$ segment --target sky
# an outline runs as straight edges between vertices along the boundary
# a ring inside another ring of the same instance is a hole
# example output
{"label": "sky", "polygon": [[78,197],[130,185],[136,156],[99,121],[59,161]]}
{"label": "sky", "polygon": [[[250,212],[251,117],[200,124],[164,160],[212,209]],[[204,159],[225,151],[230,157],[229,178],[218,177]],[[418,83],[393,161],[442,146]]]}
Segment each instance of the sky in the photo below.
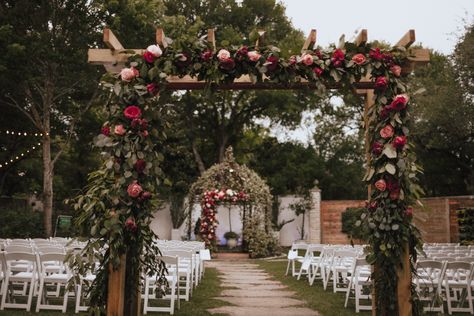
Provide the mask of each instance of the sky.
{"label": "sky", "polygon": [[474,21],[474,0],[407,0],[385,1],[363,0],[340,0],[336,1],[318,0],[280,0],[285,4],[287,16],[291,18],[294,26],[300,29],[307,35],[312,28],[317,29],[317,43],[323,47],[336,42],[343,33],[348,41],[354,36],[356,31],[364,28],[368,30],[368,40],[384,40],[394,45],[409,29],[415,29],[417,42],[443,53],[448,54],[453,51],[458,35],[462,34],[463,20]]}

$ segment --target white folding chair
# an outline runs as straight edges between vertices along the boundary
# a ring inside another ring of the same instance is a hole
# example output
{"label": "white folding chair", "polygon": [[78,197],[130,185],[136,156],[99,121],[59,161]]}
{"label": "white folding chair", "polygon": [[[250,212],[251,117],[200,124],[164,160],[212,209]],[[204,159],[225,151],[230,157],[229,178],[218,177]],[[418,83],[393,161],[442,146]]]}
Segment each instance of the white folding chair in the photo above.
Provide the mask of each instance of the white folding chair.
{"label": "white folding chair", "polygon": [[[445,289],[448,312],[449,316],[454,312],[469,312],[470,314],[474,314],[472,293],[471,286],[472,288],[473,272],[474,274],[473,264],[468,262],[448,262],[446,265],[442,284]],[[457,302],[457,307],[452,305]]]}
{"label": "white folding chair", "polygon": [[332,276],[333,291],[334,293],[339,292],[346,292],[346,288],[348,285],[348,275],[354,263],[357,253],[353,250],[348,250],[344,249],[342,250],[335,250],[333,258],[333,262],[330,272],[329,270],[328,282]]}
{"label": "white folding chair", "polygon": [[[346,291],[345,307],[347,307],[348,301],[350,297],[350,294],[353,288],[355,295],[355,309],[357,314],[361,310],[372,310],[372,304],[370,303],[366,305],[361,304],[361,300],[367,300],[371,301],[372,298],[370,293],[371,281],[371,269],[365,258],[355,258],[353,266],[349,277],[349,284]],[[364,294],[364,292],[368,292],[368,294]]]}
{"label": "white folding chair", "polygon": [[0,297],[2,297],[4,295],[3,290],[3,285],[7,271],[7,265],[5,259],[5,253],[2,251],[0,251]]}
{"label": "white folding chair", "polygon": [[445,269],[445,262],[430,260],[420,261],[416,263],[416,276],[414,280],[419,297],[421,302],[428,302],[428,306],[423,306],[424,312],[439,312],[444,313],[442,293],[442,281],[444,277]]}
{"label": "white folding chair", "polygon": [[194,269],[194,259],[192,251],[180,250],[167,250],[162,253],[168,256],[179,256],[179,264],[178,283],[180,284],[180,288],[183,293],[180,293],[180,297],[186,301],[190,301],[189,300],[192,294],[193,284],[192,284]]}
{"label": "white folding chair", "polygon": [[[55,310],[60,310],[64,313],[66,312],[68,299],[68,291],[67,286],[70,276],[67,268],[63,264],[65,257],[65,253],[48,253],[46,254],[39,254],[38,257],[39,288],[36,310],[38,313],[40,309]],[[50,297],[46,287],[46,286],[51,285],[56,286],[56,290],[52,293],[54,298],[59,297],[59,291],[61,286],[64,286],[64,291],[63,304],[61,305],[49,303]],[[50,272],[51,265],[58,266],[62,266],[62,268],[55,268],[55,272]]]}
{"label": "white folding chair", "polygon": [[147,276],[145,280],[144,293],[143,295],[144,299],[144,307],[143,314],[147,314],[149,312],[168,312],[172,315],[174,314],[175,300],[178,304],[178,309],[180,304],[179,297],[179,280],[178,282],[179,274],[179,256],[161,256],[160,259],[166,264],[168,272],[166,278],[168,285],[167,289],[169,293],[165,293],[160,299],[165,300],[170,300],[170,306],[164,307],[158,307],[149,305],[151,299],[159,299],[156,295],[156,289],[159,284],[156,284],[157,276]]}
{"label": "white folding chair", "polygon": [[292,273],[293,278],[296,275],[295,266],[296,261],[301,260],[305,257],[298,254],[299,249],[300,250],[304,250],[306,251],[308,246],[307,244],[299,243],[293,243],[291,248],[288,253],[287,257],[288,261],[287,267],[285,275],[288,275],[289,270],[291,265]]}
{"label": "white folding chair", "polygon": [[78,313],[82,311],[87,311],[87,310],[89,306],[85,303],[86,297],[84,297],[84,287],[85,287],[89,288],[92,283],[95,279],[96,275],[89,272],[84,276],[79,276],[79,282],[76,286],[75,310],[75,313]]}
{"label": "white folding chair", "polygon": [[[0,309],[1,311],[5,308],[15,308],[26,309],[26,311],[30,311],[33,294],[37,280],[37,264],[36,255],[31,253],[10,253],[6,252],[3,256],[7,266],[6,273],[3,283],[3,294]],[[11,302],[17,295],[26,296],[23,290],[19,292],[15,291],[13,288],[14,283],[18,283],[23,284],[25,290],[29,285],[29,290],[27,296],[27,303],[22,303]],[[11,267],[18,261],[22,261],[31,267],[30,271],[12,272]]]}

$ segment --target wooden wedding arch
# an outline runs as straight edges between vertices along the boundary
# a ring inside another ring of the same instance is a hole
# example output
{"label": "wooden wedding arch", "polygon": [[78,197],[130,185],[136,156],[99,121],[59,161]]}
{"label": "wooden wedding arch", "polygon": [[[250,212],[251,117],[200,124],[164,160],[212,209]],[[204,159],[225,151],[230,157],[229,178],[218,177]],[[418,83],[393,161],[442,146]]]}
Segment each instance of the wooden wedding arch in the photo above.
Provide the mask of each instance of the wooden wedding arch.
{"label": "wooden wedding arch", "polygon": [[[107,49],[88,49],[88,63],[98,65],[103,65],[109,73],[118,73],[124,67],[130,56],[144,53],[146,49],[125,49],[110,29],[106,28],[103,33],[103,40]],[[125,269],[123,263],[118,270],[109,269],[109,287],[107,309],[107,315],[114,316],[123,316],[125,275]],[[229,84],[221,84],[215,87],[222,90],[292,89],[315,88],[315,84],[304,80],[296,83],[287,84],[264,82],[253,82],[248,75],[243,75]],[[430,53],[428,49],[420,48],[409,48],[415,41],[415,30],[410,30],[393,46],[406,48],[410,53],[406,63],[402,65],[401,75],[409,75],[417,66],[427,64],[430,59]],[[411,315],[411,275],[408,251],[402,258],[403,268],[398,270],[398,308],[400,316]],[[369,122],[369,110],[374,104],[374,93],[375,83],[370,77],[366,77],[352,84],[353,92],[365,99],[364,121],[365,133],[366,161],[370,162],[369,134],[368,130]],[[168,76],[166,89],[173,90],[182,90],[205,89],[209,84],[187,75],[181,78],[177,76]],[[312,28],[302,48],[302,52],[315,47],[317,34],[316,30]],[[362,29],[354,41],[355,46],[363,46],[367,43],[368,37],[367,29]],[[168,45],[163,29],[159,28],[156,32],[156,43],[165,49]],[[216,49],[214,29],[208,29],[207,40],[215,50]],[[255,47],[262,47],[265,31],[259,31]],[[328,90],[341,88],[340,84],[327,85]],[[372,314],[376,315],[376,311],[373,298],[373,305]],[[371,192],[370,185],[368,189],[369,199]],[[337,47],[343,49],[345,47]]]}

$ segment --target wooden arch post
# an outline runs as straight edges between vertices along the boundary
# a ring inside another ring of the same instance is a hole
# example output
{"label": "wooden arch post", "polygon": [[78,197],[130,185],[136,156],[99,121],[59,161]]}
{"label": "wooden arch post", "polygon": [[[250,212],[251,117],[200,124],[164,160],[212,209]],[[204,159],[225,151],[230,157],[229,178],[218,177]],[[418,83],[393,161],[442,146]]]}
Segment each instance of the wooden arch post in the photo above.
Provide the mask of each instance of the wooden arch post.
{"label": "wooden arch post", "polygon": [[[108,49],[88,49],[88,62],[92,64],[103,65],[108,72],[117,73],[123,68],[131,54],[125,50],[110,29],[104,29],[104,36],[103,40]],[[126,257],[123,256],[118,270],[114,270],[110,266],[107,316],[119,316],[126,315],[134,316],[140,314],[140,298],[138,302],[134,314],[124,313],[124,288],[126,276]],[[410,299],[411,295],[411,275],[408,248],[406,245],[402,259],[403,267],[397,270],[398,280],[397,290],[399,316],[410,316],[412,307]],[[262,82],[254,83],[248,75],[243,75],[232,83],[219,85],[217,89],[228,90],[289,89],[315,88],[314,84],[304,80],[289,85],[269,82]],[[358,82],[353,83],[354,91],[365,98],[365,105],[364,116],[366,159],[370,162],[369,135],[369,129],[370,123],[367,111],[374,105],[374,82],[367,76]],[[167,79],[167,90],[184,90],[203,89],[207,87],[207,83],[188,76],[180,77],[170,75]],[[410,50],[407,64],[402,67],[402,75],[406,75],[412,72],[416,65],[426,64],[430,59],[430,53],[428,49],[416,48]],[[407,48],[415,42],[415,30],[409,30],[395,46],[401,46]],[[316,41],[316,30],[312,29],[301,51],[313,50]],[[368,40],[367,30],[363,29],[357,36],[354,42],[357,46],[364,46]],[[167,43],[165,35],[162,29],[156,29],[156,42],[162,47],[166,47]],[[215,37],[213,29],[209,29],[207,39],[215,49]],[[264,35],[264,31],[259,31],[256,46],[262,45]],[[131,49],[134,54],[142,54],[145,49]],[[337,89],[341,86],[337,84],[332,86],[328,85],[328,89]],[[373,304],[372,315],[376,315],[375,303]],[[368,187],[368,194],[370,199],[371,187]]]}

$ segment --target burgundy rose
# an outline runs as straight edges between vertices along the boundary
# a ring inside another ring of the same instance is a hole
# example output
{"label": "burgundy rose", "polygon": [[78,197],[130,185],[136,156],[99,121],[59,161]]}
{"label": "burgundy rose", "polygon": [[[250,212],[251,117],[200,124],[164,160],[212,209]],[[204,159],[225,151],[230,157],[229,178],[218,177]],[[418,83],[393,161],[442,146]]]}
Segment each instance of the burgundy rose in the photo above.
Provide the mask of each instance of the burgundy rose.
{"label": "burgundy rose", "polygon": [[323,73],[324,71],[323,69],[319,67],[315,67],[314,69],[313,67],[313,72],[318,76],[316,77],[320,77]]}
{"label": "burgundy rose", "polygon": [[141,196],[143,200],[147,200],[151,198],[152,196],[151,192],[147,191],[146,191],[144,192],[143,192]]}
{"label": "burgundy rose", "polygon": [[220,60],[219,67],[222,69],[226,71],[230,71],[235,68],[235,63],[233,59],[231,58],[226,58],[228,59],[223,59],[221,62]]}
{"label": "burgundy rose", "polygon": [[388,84],[388,81],[386,77],[384,76],[380,76],[376,78],[375,85],[375,89],[382,91],[383,91],[387,88]]}
{"label": "burgundy rose", "polygon": [[340,49],[336,49],[333,53],[331,60],[334,66],[337,68],[342,66],[342,62],[344,61],[345,56],[344,52]]}
{"label": "burgundy rose", "polygon": [[391,192],[395,192],[400,190],[400,185],[398,181],[393,178],[389,178],[386,184],[387,189]]}
{"label": "burgundy rose", "polygon": [[125,117],[132,120],[140,117],[141,115],[141,111],[139,107],[135,106],[128,106],[128,107],[124,109],[124,113]]}
{"label": "burgundy rose", "polygon": [[155,57],[152,52],[147,51],[143,54],[143,58],[144,58],[146,62],[151,63],[153,63],[155,59]]}
{"label": "burgundy rose", "polygon": [[134,219],[130,217],[126,220],[125,224],[125,228],[130,231],[132,232],[136,232],[138,227],[136,224]]}
{"label": "burgundy rose", "polygon": [[397,95],[392,101],[390,105],[391,109],[396,111],[400,111],[406,108],[407,103],[409,99],[407,95],[401,94],[402,95]]}
{"label": "burgundy rose", "polygon": [[137,118],[136,118],[134,119],[133,119],[131,123],[131,127],[135,129],[139,127],[141,124],[141,119]]}
{"label": "burgundy rose", "polygon": [[393,57],[391,53],[390,52],[386,52],[384,53],[383,54],[383,59],[386,63],[390,65],[393,64]]}
{"label": "burgundy rose", "polygon": [[374,60],[380,61],[383,60],[384,56],[382,52],[381,53],[380,48],[375,48],[377,49],[371,49],[369,53],[369,57]]}
{"label": "burgundy rose", "polygon": [[394,148],[399,149],[403,149],[407,142],[407,140],[406,136],[396,136],[392,144]]}
{"label": "burgundy rose", "polygon": [[147,137],[149,134],[150,133],[146,130],[142,132],[142,136]]}
{"label": "burgundy rose", "polygon": [[321,60],[323,59],[321,52],[319,49],[315,49],[317,50],[314,50],[314,54]]}
{"label": "burgundy rose", "polygon": [[180,52],[179,56],[176,61],[176,65],[180,68],[184,68],[191,64],[192,61],[189,54],[185,52],[181,53]]}
{"label": "burgundy rose", "polygon": [[410,218],[413,216],[413,209],[412,207],[408,207],[405,211],[405,215]]}
{"label": "burgundy rose", "polygon": [[400,195],[400,189],[396,189],[398,190],[394,190],[390,192],[389,196],[391,200],[395,200],[399,199]]}
{"label": "burgundy rose", "polygon": [[278,66],[278,59],[277,57],[272,55],[273,56],[269,56],[266,60],[266,66],[269,72],[270,71],[275,71]]}
{"label": "burgundy rose", "polygon": [[243,46],[237,50],[237,55],[242,56],[242,57],[247,56],[247,55],[249,51],[247,46]]}
{"label": "burgundy rose", "polygon": [[110,134],[110,128],[109,126],[105,126],[101,128],[101,133],[106,136],[109,136]]}
{"label": "burgundy rose", "polygon": [[380,113],[380,118],[383,120],[389,117],[391,109],[390,106],[387,106],[383,107]]}
{"label": "burgundy rose", "polygon": [[204,51],[201,55],[201,60],[206,61],[206,62],[212,59],[213,53],[213,51],[211,50],[208,50]]}
{"label": "burgundy rose", "polygon": [[144,130],[148,128],[148,121],[146,119],[142,119],[140,123],[140,126],[142,130]]}
{"label": "burgundy rose", "polygon": [[377,207],[378,206],[376,201],[371,201],[373,202],[368,203],[368,209],[373,210],[375,210]]}
{"label": "burgundy rose", "polygon": [[154,83],[150,83],[149,85],[148,83],[146,87],[149,94],[153,95],[153,96],[158,94],[159,92],[159,87],[158,85]]}
{"label": "burgundy rose", "polygon": [[135,170],[139,173],[143,173],[144,169],[145,171],[146,165],[146,161],[142,159],[138,159],[135,164],[134,166]]}
{"label": "burgundy rose", "polygon": [[384,146],[383,144],[377,141],[372,144],[372,153],[376,155],[380,155],[382,153]]}

